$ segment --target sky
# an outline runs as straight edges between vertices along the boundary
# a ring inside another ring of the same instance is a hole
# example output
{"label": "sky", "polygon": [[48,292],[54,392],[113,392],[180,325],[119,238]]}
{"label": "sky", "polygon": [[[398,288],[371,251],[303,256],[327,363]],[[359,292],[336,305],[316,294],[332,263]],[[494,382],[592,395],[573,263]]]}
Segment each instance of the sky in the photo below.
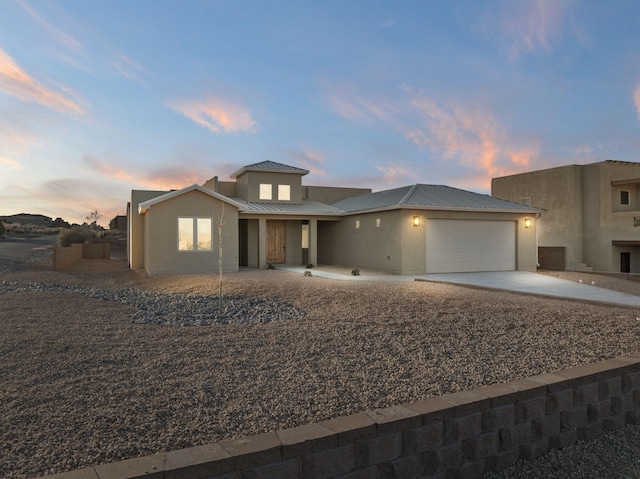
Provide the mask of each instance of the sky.
{"label": "sky", "polygon": [[125,213],[131,189],[176,190],[218,176],[222,181],[242,166],[269,160],[310,170],[302,184],[365,187],[377,191],[416,183],[439,184],[490,194],[491,178],[550,167],[607,160],[640,161],[640,3],[634,0],[410,1],[342,0],[312,1],[178,0],[0,0],[0,215],[34,213],[81,223],[96,210],[104,227],[116,215]]}

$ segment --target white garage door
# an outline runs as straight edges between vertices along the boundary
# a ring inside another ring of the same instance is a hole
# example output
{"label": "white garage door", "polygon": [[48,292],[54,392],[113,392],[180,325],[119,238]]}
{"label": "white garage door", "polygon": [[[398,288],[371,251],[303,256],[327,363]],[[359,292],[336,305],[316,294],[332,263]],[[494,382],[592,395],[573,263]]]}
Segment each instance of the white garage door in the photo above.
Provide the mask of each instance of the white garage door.
{"label": "white garage door", "polygon": [[427,220],[426,224],[427,238],[427,262],[426,269],[427,273],[462,272],[501,271],[515,270],[516,258],[516,221],[434,220]]}

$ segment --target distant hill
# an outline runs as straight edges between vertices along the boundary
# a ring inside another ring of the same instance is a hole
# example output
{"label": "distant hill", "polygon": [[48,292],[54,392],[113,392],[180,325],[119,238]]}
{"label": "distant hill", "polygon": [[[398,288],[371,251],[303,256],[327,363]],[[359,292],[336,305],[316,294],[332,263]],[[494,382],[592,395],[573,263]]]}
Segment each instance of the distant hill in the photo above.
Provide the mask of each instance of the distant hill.
{"label": "distant hill", "polygon": [[0,220],[4,223],[12,223],[27,224],[31,224],[44,227],[51,226],[53,222],[52,218],[43,215],[37,214],[32,214],[23,213],[7,216],[0,216]]}

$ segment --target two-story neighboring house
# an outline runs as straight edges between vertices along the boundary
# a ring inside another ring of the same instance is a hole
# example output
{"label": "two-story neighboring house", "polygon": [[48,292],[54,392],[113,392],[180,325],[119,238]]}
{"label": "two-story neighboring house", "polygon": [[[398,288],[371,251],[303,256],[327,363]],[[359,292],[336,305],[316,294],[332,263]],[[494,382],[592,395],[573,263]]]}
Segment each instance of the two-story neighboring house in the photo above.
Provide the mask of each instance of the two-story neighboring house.
{"label": "two-story neighboring house", "polygon": [[265,268],[271,264],[299,265],[324,264],[373,268],[395,274],[422,274],[426,272],[536,270],[536,219],[541,211],[533,207],[441,185],[418,184],[374,193],[366,188],[306,186],[301,183],[308,170],[271,161],[244,166],[230,176],[233,181],[220,181],[216,176],[201,185],[192,185],[177,191],[133,191],[128,209],[128,258],[131,269],[145,269],[149,274],[197,272],[236,271],[241,267]]}
{"label": "two-story neighboring house", "polygon": [[531,205],[545,210],[538,223],[539,262],[542,268],[561,270],[639,273],[640,266],[640,163],[608,160],[584,165],[570,165],[496,178],[492,179],[492,196]]}

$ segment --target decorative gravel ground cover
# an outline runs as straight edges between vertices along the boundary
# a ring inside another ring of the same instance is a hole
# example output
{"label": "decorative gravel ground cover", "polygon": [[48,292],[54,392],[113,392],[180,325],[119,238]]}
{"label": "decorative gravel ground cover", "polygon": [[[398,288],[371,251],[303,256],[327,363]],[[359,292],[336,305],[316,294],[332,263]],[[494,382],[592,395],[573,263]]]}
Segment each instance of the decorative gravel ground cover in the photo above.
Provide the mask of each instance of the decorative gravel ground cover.
{"label": "decorative gravel ground cover", "polygon": [[0,478],[31,477],[282,428],[534,375],[637,352],[640,338],[640,310],[421,282],[392,283],[336,281],[279,271],[249,271],[224,275],[223,295],[290,307],[296,316],[276,321],[253,321],[197,327],[139,324],[140,304],[102,295],[93,296],[86,291],[135,291],[143,297],[207,298],[217,301],[217,276],[195,275],[151,277],[129,271],[122,262],[85,262],[55,274],[46,261],[0,276],[0,472]]}

